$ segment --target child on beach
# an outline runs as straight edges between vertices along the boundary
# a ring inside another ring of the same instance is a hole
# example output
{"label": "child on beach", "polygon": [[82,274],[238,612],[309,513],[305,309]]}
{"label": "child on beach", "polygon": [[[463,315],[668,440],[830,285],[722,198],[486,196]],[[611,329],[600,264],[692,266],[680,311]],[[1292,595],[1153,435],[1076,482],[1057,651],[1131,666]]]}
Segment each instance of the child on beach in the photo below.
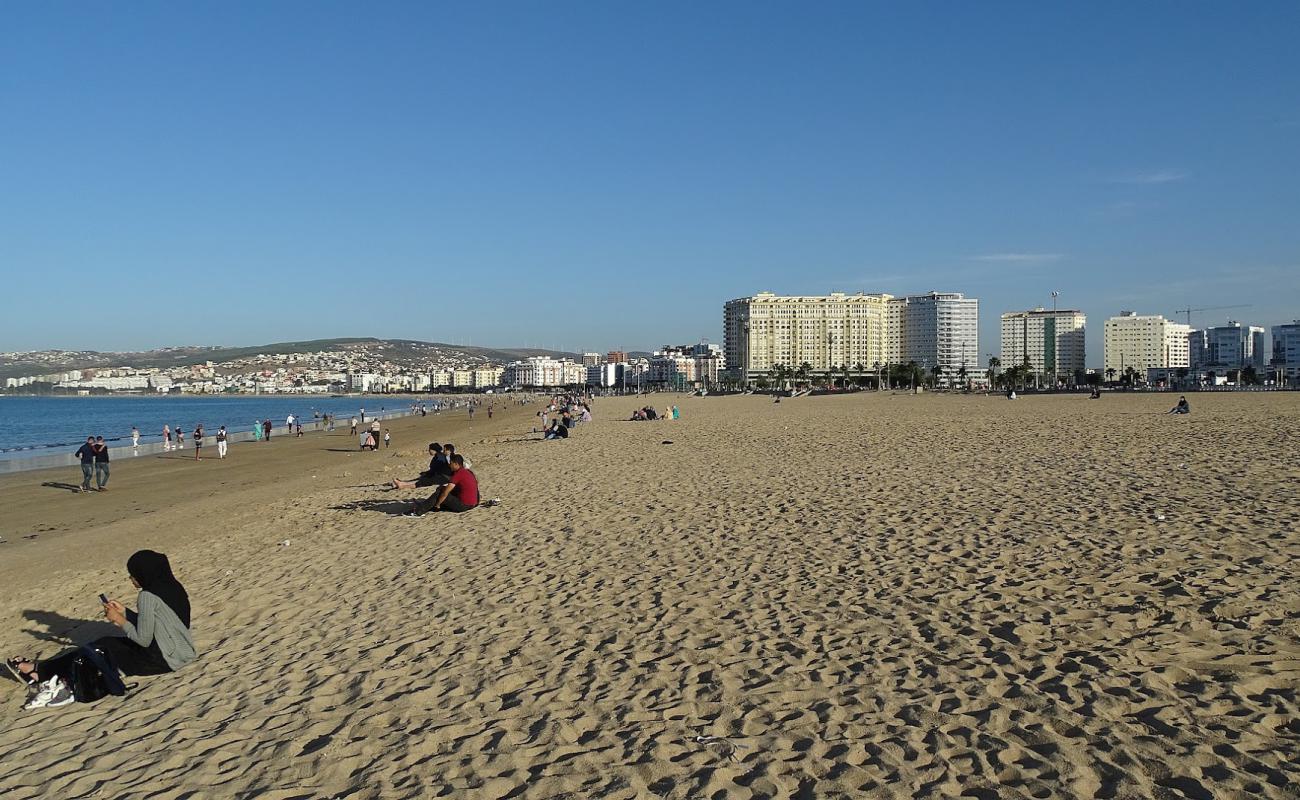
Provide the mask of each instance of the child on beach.
{"label": "child on beach", "polygon": [[172,436],[170,428],[166,423],[163,427],[164,451],[169,452],[172,448]]}
{"label": "child on beach", "polygon": [[133,426],[131,433],[132,439],[132,444],[133,448],[138,448],[139,445],[140,433],[137,427]]}
{"label": "child on beach", "polygon": [[176,450],[183,450],[185,438],[184,432],[178,425],[175,429],[176,443]]}
{"label": "child on beach", "polygon": [[389,429],[385,429],[383,436],[384,445],[385,449],[390,448],[391,438],[391,434]]}

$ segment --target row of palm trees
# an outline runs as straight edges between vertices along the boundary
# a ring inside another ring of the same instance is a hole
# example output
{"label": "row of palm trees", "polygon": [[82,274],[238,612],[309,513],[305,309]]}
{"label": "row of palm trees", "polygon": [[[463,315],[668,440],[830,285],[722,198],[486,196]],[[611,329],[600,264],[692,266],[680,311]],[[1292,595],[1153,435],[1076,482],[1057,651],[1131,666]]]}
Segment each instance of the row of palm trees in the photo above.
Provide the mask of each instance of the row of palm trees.
{"label": "row of palm trees", "polygon": [[[775,388],[779,390],[794,389],[812,386],[826,386],[843,388],[871,386],[878,388],[883,386],[896,387],[937,386],[942,382],[943,368],[936,365],[927,370],[914,360],[903,364],[877,365],[869,367],[860,363],[853,366],[832,367],[827,373],[815,372],[807,361],[796,367],[778,364],[770,368],[766,375],[755,381],[759,389]],[[965,386],[968,373],[964,366],[957,370],[958,384]]]}

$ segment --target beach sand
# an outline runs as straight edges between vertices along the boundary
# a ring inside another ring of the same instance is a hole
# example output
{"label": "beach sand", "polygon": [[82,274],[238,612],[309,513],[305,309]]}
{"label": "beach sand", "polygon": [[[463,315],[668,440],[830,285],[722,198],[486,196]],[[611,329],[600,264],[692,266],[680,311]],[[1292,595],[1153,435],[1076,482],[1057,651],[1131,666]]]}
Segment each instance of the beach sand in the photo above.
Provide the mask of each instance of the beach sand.
{"label": "beach sand", "polygon": [[[24,713],[17,684],[0,684],[0,792],[5,798],[656,797],[1297,798],[1300,744],[1300,394],[1192,395],[1192,416],[1164,416],[1172,396],[1044,397],[868,395],[819,398],[676,398],[681,421],[624,423],[637,398],[598,400],[595,421],[564,442],[511,441],[531,427],[536,407],[476,418],[394,421],[395,450],[363,455],[347,435],[234,446],[227,463],[150,459],[116,464],[109,494],[80,496],[41,482],[75,482],[76,469],[1,478],[4,654],[54,651],[106,631],[95,595],[134,598],[122,565],[135,548],[164,550],[191,594],[200,660],[172,675],[144,679],[128,699]],[[391,516],[402,494],[361,487],[420,470],[430,438],[455,441],[472,461],[485,495],[504,502],[463,515]]]}

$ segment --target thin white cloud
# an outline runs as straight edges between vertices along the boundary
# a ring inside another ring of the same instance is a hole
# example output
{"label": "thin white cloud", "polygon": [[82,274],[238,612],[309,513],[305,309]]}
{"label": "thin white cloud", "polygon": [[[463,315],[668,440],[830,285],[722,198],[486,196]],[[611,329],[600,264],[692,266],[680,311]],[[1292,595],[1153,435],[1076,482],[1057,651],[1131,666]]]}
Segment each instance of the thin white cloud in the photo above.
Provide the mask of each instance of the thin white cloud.
{"label": "thin white cloud", "polygon": [[1052,253],[1006,252],[971,256],[970,260],[989,263],[1022,264],[1038,264],[1054,262],[1064,258],[1063,254]]}
{"label": "thin white cloud", "polygon": [[1118,184],[1139,185],[1155,185],[1175,182],[1188,179],[1191,175],[1190,171],[1182,169],[1160,169],[1162,170],[1143,171],[1128,173],[1112,177],[1109,182]]}

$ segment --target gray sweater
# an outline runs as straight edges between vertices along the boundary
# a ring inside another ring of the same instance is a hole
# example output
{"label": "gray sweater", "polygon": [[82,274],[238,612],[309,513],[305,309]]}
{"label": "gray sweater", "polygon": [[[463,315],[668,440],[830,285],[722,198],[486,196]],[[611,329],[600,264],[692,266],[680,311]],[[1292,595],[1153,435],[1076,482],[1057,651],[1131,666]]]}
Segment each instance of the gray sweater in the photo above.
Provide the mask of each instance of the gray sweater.
{"label": "gray sweater", "polygon": [[142,589],[137,598],[138,607],[137,618],[133,624],[129,619],[122,628],[131,640],[144,647],[148,647],[152,642],[157,641],[160,650],[169,667],[174,671],[195,660],[197,653],[189,630],[170,607],[160,597]]}

